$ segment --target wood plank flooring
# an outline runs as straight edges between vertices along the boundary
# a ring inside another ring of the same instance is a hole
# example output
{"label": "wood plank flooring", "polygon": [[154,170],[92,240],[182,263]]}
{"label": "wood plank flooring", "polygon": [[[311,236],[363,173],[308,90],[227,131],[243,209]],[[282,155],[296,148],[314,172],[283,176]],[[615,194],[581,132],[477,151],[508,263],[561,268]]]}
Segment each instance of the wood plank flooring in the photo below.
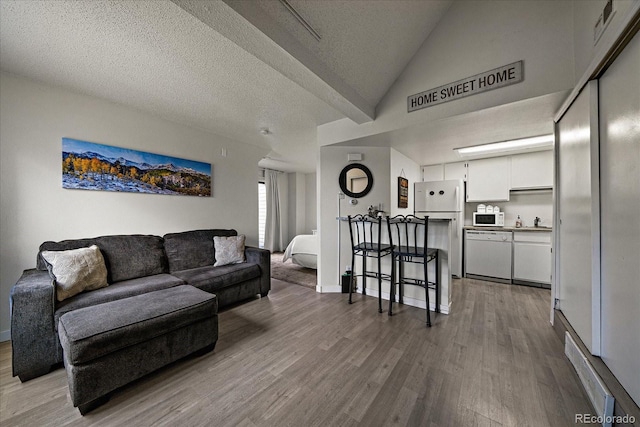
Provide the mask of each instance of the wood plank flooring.
{"label": "wood plank flooring", "polygon": [[215,352],[182,360],[118,390],[107,404],[82,417],[70,402],[65,371],[61,369],[23,384],[11,376],[11,344],[0,343],[0,424],[4,426],[122,426],[392,426],[574,426],[574,413],[594,413],[569,362],[564,358],[562,345],[549,323],[549,290],[463,279],[454,281],[452,315],[435,315],[433,328],[425,328],[423,309],[398,305],[393,317],[377,313],[377,299],[356,295],[354,304],[348,306],[346,294],[318,294],[308,288],[274,280],[269,297],[254,300],[220,312],[220,336]]}

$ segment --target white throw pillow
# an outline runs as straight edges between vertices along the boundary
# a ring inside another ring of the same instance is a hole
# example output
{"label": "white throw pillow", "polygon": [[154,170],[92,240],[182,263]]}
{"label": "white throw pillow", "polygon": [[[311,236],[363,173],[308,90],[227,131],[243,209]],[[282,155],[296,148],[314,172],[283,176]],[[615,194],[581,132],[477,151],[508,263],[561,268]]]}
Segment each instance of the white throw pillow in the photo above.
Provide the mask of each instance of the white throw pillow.
{"label": "white throw pillow", "polygon": [[214,236],[214,241],[215,257],[216,261],[214,266],[220,266],[245,262],[245,235],[240,235],[238,236],[222,237],[218,236]]}
{"label": "white throw pillow", "polygon": [[56,284],[56,297],[58,301],[62,301],[84,291],[93,290],[108,286],[107,279],[107,271],[104,259],[97,245],[93,245],[89,247],[63,251],[42,251],[41,255],[48,264],[49,271]]}

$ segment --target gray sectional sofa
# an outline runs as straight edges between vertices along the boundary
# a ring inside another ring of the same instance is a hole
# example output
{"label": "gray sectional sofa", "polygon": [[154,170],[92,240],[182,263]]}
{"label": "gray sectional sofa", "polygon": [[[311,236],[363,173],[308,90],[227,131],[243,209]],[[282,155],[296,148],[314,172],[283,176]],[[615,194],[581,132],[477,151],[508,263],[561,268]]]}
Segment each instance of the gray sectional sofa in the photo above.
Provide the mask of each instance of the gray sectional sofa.
{"label": "gray sectional sofa", "polygon": [[[210,229],[168,234],[162,237],[150,235],[115,235],[44,243],[40,246],[35,269],[26,270],[11,291],[11,329],[13,369],[13,376],[18,376],[23,382],[47,373],[63,361],[63,354],[57,331],[60,316],[71,311],[159,290],[187,284],[216,295],[219,308],[253,297],[257,295],[266,296],[270,289],[270,251],[251,247],[245,247],[246,262],[215,267],[214,236],[237,236],[236,230]],[[60,302],[56,301],[55,286],[41,255],[42,251],[60,251],[87,247],[97,245],[104,258],[109,286],[75,295]]]}

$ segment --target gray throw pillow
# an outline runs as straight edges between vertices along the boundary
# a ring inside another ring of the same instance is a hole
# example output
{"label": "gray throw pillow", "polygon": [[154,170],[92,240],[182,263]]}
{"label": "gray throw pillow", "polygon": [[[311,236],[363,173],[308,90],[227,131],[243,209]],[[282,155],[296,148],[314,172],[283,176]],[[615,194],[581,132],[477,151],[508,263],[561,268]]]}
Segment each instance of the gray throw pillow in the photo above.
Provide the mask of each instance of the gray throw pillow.
{"label": "gray throw pillow", "polygon": [[41,254],[44,260],[48,263],[48,267],[50,274],[55,281],[56,287],[56,297],[58,301],[62,301],[84,291],[93,290],[108,286],[107,279],[107,271],[103,257],[98,246],[94,245],[89,247],[63,251],[42,251]]}
{"label": "gray throw pillow", "polygon": [[220,236],[214,236],[214,241],[215,257],[216,261],[214,266],[220,266],[245,262],[245,235],[239,235],[237,236],[224,237]]}

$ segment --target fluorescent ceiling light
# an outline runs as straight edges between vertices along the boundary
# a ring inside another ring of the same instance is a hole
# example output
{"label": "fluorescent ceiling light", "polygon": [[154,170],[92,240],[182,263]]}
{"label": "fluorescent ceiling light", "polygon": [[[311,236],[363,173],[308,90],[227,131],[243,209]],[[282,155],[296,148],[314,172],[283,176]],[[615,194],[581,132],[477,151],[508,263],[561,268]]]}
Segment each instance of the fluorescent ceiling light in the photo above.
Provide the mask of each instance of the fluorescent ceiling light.
{"label": "fluorescent ceiling light", "polygon": [[551,135],[547,135],[500,142],[453,149],[461,156],[466,156],[501,152],[537,148],[552,146],[554,142],[554,136],[552,133]]}

